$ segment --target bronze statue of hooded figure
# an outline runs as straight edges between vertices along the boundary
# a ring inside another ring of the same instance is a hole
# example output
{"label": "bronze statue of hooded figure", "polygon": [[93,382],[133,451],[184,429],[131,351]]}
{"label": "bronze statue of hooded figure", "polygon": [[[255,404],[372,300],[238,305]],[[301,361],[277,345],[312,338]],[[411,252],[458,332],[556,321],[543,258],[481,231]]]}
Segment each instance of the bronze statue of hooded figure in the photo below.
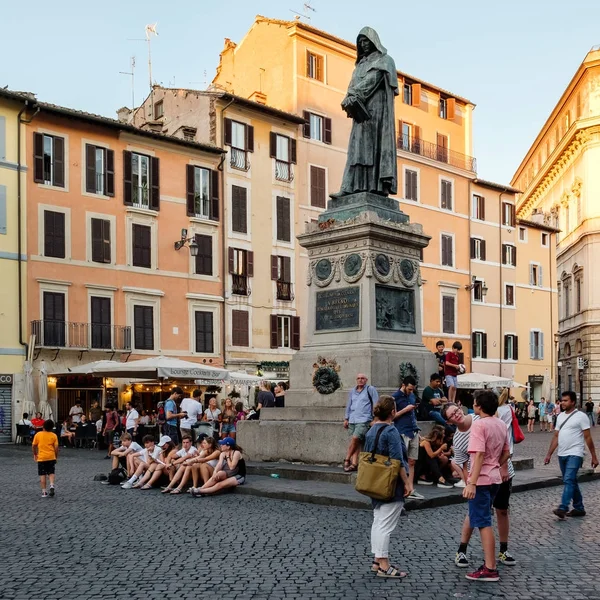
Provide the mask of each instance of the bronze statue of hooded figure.
{"label": "bronze statue of hooded figure", "polygon": [[357,58],[355,67],[346,96],[342,102],[342,108],[353,121],[348,150],[347,161],[339,193],[330,195],[334,198],[358,192],[369,192],[385,196],[397,193],[397,163],[394,106],[394,97],[399,94],[397,73],[394,61],[387,53],[374,29],[365,26],[360,32],[357,38]]}

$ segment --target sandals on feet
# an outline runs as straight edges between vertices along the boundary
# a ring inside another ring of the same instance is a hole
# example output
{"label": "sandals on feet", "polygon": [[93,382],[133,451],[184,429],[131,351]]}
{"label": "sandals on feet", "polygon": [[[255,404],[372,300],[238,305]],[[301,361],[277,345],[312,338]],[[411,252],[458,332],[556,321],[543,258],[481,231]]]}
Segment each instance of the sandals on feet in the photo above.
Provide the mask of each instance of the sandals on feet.
{"label": "sandals on feet", "polygon": [[398,578],[400,579],[406,577],[409,573],[400,571],[394,566],[391,566],[386,570],[379,568],[377,572],[377,577],[392,578]]}
{"label": "sandals on feet", "polygon": [[148,490],[152,489],[152,486],[150,484],[146,484],[142,486],[139,488],[142,490]]}
{"label": "sandals on feet", "polygon": [[345,458],[343,468],[345,472],[349,472],[351,469],[352,464],[350,460],[346,459]]}
{"label": "sandals on feet", "polygon": [[165,494],[172,493],[174,489],[166,487],[161,490],[161,493]]}
{"label": "sandals on feet", "polygon": [[170,494],[175,495],[180,494],[182,493],[182,489],[178,488],[177,488],[170,490]]}
{"label": "sandals on feet", "polygon": [[349,472],[354,472],[358,470],[358,465],[356,464],[351,464],[347,470]]}

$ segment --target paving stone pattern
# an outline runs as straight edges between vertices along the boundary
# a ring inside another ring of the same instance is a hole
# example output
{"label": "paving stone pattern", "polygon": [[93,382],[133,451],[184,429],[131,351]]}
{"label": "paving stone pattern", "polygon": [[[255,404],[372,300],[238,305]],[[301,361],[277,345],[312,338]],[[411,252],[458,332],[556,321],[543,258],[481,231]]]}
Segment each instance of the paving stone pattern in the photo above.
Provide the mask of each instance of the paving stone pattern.
{"label": "paving stone pattern", "polygon": [[[124,490],[92,481],[93,475],[107,470],[107,462],[94,450],[64,450],[57,468],[57,497],[42,499],[39,494],[36,469],[28,448],[0,447],[3,481],[0,508],[3,517],[0,526],[0,597],[4,600],[40,600],[129,598],[133,600],[163,600],[192,597],[228,599],[361,599],[450,600],[456,598],[530,600],[547,599],[600,600],[599,553],[600,480],[582,485],[589,517],[559,523],[551,513],[559,498],[560,487],[518,494],[513,497],[513,536],[510,548],[520,561],[516,567],[501,567],[500,583],[470,583],[464,579],[465,571],[454,567],[453,560],[465,507],[460,505],[410,512],[392,537],[391,554],[393,561],[411,573],[404,582],[380,580],[370,573],[369,535],[372,515],[370,511],[311,505],[232,494],[216,498],[166,497],[155,491]],[[479,540],[474,541],[469,555],[477,567],[483,558]]]}

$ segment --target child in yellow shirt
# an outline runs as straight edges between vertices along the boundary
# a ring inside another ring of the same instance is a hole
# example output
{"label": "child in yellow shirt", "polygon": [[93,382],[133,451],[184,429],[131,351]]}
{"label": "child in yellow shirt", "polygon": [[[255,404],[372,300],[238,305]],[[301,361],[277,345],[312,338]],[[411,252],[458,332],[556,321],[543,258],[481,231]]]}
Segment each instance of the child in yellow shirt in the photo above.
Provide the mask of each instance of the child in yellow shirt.
{"label": "child in yellow shirt", "polygon": [[[42,491],[42,498],[55,495],[55,467],[58,455],[58,439],[56,435],[53,431],[55,423],[51,420],[46,420],[43,425],[43,430],[37,433],[33,439],[32,446],[34,460],[38,465],[38,474],[40,478],[40,483]],[[49,476],[50,486],[49,494],[46,487],[46,477]]]}

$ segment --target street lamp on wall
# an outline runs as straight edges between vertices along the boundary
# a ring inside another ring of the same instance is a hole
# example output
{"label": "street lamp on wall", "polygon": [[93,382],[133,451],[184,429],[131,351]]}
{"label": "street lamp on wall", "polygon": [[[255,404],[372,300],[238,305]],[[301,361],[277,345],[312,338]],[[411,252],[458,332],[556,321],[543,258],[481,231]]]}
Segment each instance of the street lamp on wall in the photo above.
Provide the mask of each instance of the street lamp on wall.
{"label": "street lamp on wall", "polygon": [[190,254],[193,258],[198,256],[199,247],[194,237],[187,238],[188,232],[184,227],[181,231],[181,239],[175,242],[174,243],[174,248],[178,251],[187,245],[189,249]]}

